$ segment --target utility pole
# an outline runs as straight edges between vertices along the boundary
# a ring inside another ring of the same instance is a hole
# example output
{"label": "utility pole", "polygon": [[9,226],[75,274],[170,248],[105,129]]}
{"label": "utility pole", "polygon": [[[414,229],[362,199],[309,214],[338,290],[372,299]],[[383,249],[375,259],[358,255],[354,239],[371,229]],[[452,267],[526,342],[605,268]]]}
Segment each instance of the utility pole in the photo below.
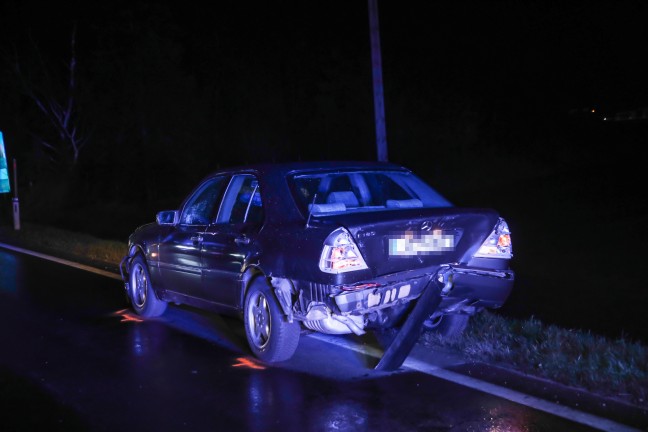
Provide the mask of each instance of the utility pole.
{"label": "utility pole", "polygon": [[378,14],[377,0],[368,0],[370,31],[371,53],[373,84],[375,122],[376,135],[377,157],[378,161],[388,161],[385,117],[382,70]]}

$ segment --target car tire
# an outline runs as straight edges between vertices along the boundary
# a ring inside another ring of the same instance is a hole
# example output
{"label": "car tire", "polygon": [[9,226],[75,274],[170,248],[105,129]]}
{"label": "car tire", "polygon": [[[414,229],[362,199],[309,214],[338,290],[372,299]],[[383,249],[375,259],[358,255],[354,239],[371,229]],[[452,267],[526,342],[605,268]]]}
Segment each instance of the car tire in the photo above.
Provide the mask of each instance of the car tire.
{"label": "car tire", "polygon": [[456,339],[461,337],[468,324],[470,316],[462,314],[447,314],[436,317],[431,317],[427,320],[423,324],[426,329],[435,333],[445,339]]}
{"label": "car tire", "polygon": [[129,269],[129,284],[128,295],[133,310],[139,315],[145,317],[154,317],[162,315],[165,311],[167,306],[167,302],[158,299],[154,291],[146,262],[143,256],[139,254],[131,261]]}
{"label": "car tire", "polygon": [[286,319],[274,295],[262,277],[257,277],[251,283],[246,294],[244,308],[244,323],[247,340],[250,348],[254,355],[261,360],[270,363],[287,360],[292,357],[298,345],[300,333],[300,324],[296,321],[289,323]]}

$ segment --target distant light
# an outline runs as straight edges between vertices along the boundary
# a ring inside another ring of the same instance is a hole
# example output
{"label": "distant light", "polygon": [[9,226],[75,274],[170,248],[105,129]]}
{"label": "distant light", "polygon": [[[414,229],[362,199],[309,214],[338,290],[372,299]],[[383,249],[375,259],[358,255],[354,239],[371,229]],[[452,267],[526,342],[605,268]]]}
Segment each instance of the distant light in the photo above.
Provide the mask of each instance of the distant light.
{"label": "distant light", "polygon": [[607,117],[604,117],[603,120],[606,121],[607,119]]}
{"label": "distant light", "polygon": [[591,109],[591,112],[594,113],[595,113],[595,109]]}

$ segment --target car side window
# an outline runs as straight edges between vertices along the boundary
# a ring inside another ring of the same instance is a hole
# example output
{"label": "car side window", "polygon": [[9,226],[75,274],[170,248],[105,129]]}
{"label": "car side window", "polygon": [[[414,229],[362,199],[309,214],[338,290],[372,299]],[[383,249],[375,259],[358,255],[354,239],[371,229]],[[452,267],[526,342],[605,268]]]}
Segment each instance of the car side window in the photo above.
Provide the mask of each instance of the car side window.
{"label": "car side window", "polygon": [[184,208],[180,217],[180,223],[190,225],[205,225],[209,224],[213,217],[220,197],[227,183],[226,177],[222,176],[207,180],[190,198]]}
{"label": "car side window", "polygon": [[224,198],[217,218],[216,223],[228,223],[232,224],[247,223],[261,223],[263,220],[263,209],[260,190],[259,183],[255,176],[248,174],[234,176],[231,181]]}

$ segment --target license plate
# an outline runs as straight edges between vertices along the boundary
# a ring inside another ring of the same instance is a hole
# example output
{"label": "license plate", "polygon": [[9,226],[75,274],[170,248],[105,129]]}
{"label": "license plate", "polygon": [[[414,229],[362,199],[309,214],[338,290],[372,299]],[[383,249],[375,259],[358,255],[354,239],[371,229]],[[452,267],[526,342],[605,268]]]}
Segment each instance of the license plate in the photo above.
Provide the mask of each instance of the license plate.
{"label": "license plate", "polygon": [[418,234],[411,231],[407,231],[401,235],[396,235],[389,237],[388,242],[389,256],[401,256],[405,257],[409,256],[441,254],[445,252],[453,251],[455,246],[455,236],[438,230],[431,233],[422,233]]}

